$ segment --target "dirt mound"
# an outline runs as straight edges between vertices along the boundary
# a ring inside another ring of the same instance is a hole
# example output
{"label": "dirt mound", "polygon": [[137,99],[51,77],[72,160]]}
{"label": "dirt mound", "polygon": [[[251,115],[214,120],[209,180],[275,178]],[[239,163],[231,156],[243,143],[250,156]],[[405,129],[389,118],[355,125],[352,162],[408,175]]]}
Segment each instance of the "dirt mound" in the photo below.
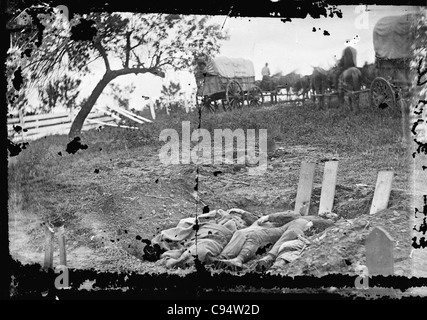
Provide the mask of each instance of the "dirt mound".
{"label": "dirt mound", "polygon": [[410,276],[410,270],[411,266],[408,258],[411,250],[409,218],[410,214],[406,211],[399,211],[388,209],[373,215],[365,214],[359,216],[353,219],[341,219],[336,222],[334,226],[329,228],[318,234],[312,235],[307,238],[311,243],[306,248],[298,259],[287,265],[280,271],[280,274],[292,276],[305,275],[323,276],[328,274],[335,273],[354,275],[358,274],[355,268],[359,265],[366,265],[365,248],[365,240],[375,226],[382,226],[390,234],[394,241],[395,275]]}

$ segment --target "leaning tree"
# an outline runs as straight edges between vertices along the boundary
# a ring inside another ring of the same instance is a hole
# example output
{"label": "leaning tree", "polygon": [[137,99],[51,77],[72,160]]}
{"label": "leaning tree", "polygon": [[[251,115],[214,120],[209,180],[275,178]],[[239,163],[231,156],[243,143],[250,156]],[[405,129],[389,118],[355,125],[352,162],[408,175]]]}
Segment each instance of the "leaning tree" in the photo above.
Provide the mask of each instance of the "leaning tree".
{"label": "leaning tree", "polygon": [[117,77],[133,74],[137,75],[149,73],[163,78],[166,70],[188,70],[192,67],[195,56],[201,54],[213,55],[219,52],[221,41],[228,39],[228,34],[218,24],[210,23],[209,18],[204,16],[193,16],[162,14],[119,13],[93,13],[82,15],[75,15],[69,23],[58,22],[58,13],[50,18],[41,17],[40,21],[44,26],[42,43],[38,47],[34,46],[30,57],[22,68],[36,81],[40,83],[50,77],[61,75],[58,71],[66,67],[69,71],[80,72],[81,77],[90,72],[88,65],[92,62],[100,59],[103,63],[104,70],[90,94],[84,101],[79,112],[75,118],[69,133],[71,139],[79,135],[85,119],[108,84]]}

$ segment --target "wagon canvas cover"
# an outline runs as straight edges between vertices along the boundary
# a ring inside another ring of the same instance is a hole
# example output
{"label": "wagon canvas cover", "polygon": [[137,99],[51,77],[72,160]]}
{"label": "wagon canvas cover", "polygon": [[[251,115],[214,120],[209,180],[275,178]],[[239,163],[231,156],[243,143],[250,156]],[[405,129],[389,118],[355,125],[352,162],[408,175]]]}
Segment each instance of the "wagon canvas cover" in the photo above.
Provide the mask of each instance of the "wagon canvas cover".
{"label": "wagon canvas cover", "polygon": [[373,39],[374,49],[378,58],[387,59],[392,59],[409,58],[411,54],[411,46],[414,41],[414,35],[411,26],[415,17],[413,14],[407,14],[400,16],[392,16],[381,18],[375,25],[373,33]]}
{"label": "wagon canvas cover", "polygon": [[207,63],[207,73],[210,75],[216,75],[221,76],[227,78],[238,78],[255,77],[255,72],[253,64],[250,60],[239,58],[215,57],[217,58],[210,59]]}
{"label": "wagon canvas cover", "polygon": [[255,70],[252,61],[246,59],[240,58],[217,57],[213,58],[209,57],[201,60],[206,65],[197,67],[195,75],[198,88],[197,95],[203,96],[207,95],[220,94],[224,95],[226,90],[227,85],[231,79],[232,79],[238,82],[244,91],[246,91],[253,87],[255,83]]}

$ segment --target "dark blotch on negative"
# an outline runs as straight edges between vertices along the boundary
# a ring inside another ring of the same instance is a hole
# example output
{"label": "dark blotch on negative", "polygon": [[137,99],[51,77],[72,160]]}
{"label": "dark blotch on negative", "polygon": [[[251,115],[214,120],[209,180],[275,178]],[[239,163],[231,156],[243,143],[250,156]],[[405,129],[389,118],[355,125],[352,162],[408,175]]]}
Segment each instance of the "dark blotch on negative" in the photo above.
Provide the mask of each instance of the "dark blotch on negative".
{"label": "dark blotch on negative", "polygon": [[20,143],[16,144],[11,141],[8,138],[7,140],[7,148],[9,152],[11,157],[16,156],[23,150],[21,149],[26,149],[26,146],[30,144],[28,142]]}
{"label": "dark blotch on negative", "polygon": [[14,79],[12,81],[13,85],[15,89],[15,90],[19,91],[23,82],[22,71],[20,66],[14,73]]}
{"label": "dark blotch on negative", "polygon": [[21,58],[25,57],[23,56],[26,55],[28,57],[32,56],[31,55],[32,50],[33,49],[29,48],[25,50],[21,53]]}
{"label": "dark blotch on negative", "polygon": [[199,226],[197,218],[196,221],[195,225],[193,225],[192,229],[196,231],[196,233],[199,229]]}
{"label": "dark blotch on negative", "polygon": [[93,20],[89,20],[81,19],[79,24],[76,25],[71,28],[71,35],[70,39],[76,41],[92,41],[94,37],[95,37],[97,33],[97,29],[96,28],[95,23]]}
{"label": "dark blotch on negative", "polygon": [[213,172],[214,176],[219,176],[217,175],[222,174],[222,171],[218,171],[220,170],[216,171]]}
{"label": "dark blotch on negative", "polygon": [[66,152],[71,153],[69,154],[74,154],[80,149],[82,149],[83,150],[88,148],[88,146],[84,144],[81,144],[80,139],[81,141],[80,137],[75,137],[72,141],[67,144]]}
{"label": "dark blotch on negative", "polygon": [[13,125],[13,128],[16,133],[20,133],[20,132],[22,129],[22,127],[18,125],[17,126]]}

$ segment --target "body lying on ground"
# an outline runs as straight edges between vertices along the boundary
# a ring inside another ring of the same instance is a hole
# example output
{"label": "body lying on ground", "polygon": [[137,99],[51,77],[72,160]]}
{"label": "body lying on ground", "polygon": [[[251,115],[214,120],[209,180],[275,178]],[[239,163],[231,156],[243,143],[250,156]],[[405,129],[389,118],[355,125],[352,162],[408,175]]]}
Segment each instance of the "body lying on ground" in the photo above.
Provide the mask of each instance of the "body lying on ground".
{"label": "body lying on ground", "polygon": [[[223,249],[232,237],[235,231],[246,227],[250,225],[256,220],[256,216],[246,211],[237,208],[226,211],[219,209],[198,216],[196,224],[196,218],[187,218],[180,220],[176,227],[163,231],[151,240],[152,245],[158,244],[165,252],[161,255],[166,267],[182,267],[193,263],[196,256],[200,262],[209,262],[211,258],[220,254]],[[196,243],[196,234],[197,236],[197,246]]]}
{"label": "body lying on ground", "polygon": [[313,222],[303,218],[300,218],[293,221],[268,253],[266,256],[256,261],[255,266],[257,271],[264,271],[270,268],[275,269],[280,269],[285,264],[293,261],[297,259],[299,255],[306,245],[306,244],[302,237],[305,231],[309,230],[313,226]]}
{"label": "body lying on ground", "polygon": [[249,227],[236,231],[230,241],[218,257],[214,259],[216,262],[217,267],[226,266],[241,268],[243,264],[255,258],[257,250],[270,244],[274,244],[272,249],[269,252],[266,259],[256,263],[258,267],[268,267],[278,258],[278,263],[282,263],[280,259],[286,259],[288,262],[295,258],[295,253],[290,255],[290,248],[301,248],[301,242],[288,243],[289,241],[296,240],[307,230],[314,225],[318,228],[320,225],[327,227],[333,224],[333,221],[321,218],[317,216],[302,216],[292,211],[285,211],[271,214],[260,218],[254,224]]}

